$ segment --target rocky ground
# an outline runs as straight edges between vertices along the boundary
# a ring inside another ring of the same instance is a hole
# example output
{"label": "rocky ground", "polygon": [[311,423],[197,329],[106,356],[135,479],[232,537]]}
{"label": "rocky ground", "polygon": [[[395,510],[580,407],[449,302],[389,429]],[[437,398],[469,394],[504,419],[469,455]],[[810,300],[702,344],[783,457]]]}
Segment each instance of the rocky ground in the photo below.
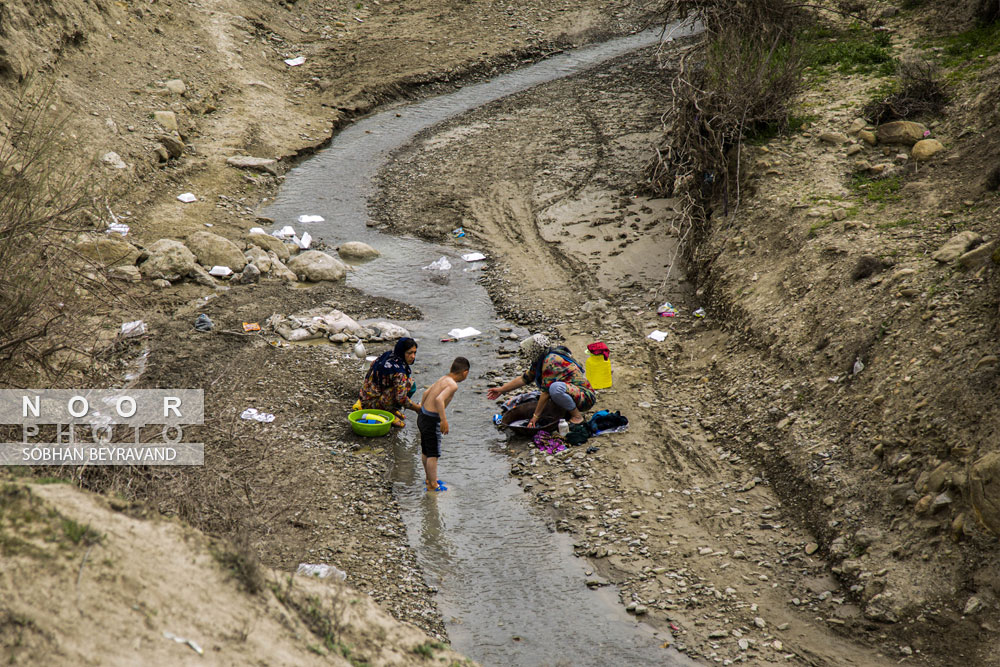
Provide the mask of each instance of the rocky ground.
{"label": "rocky ground", "polygon": [[[850,663],[996,664],[995,470],[997,373],[995,236],[996,54],[986,51],[973,68],[954,64],[953,103],[939,116],[920,119],[944,151],[924,162],[855,119],[884,78],[828,71],[812,79],[799,104],[805,125],[751,149],[754,175],[739,210],[717,217],[693,249],[686,278],[675,261],[680,228],[670,200],[653,198],[639,187],[659,126],[666,81],[650,53],[492,105],[436,129],[397,155],[376,208],[385,227],[445,241],[459,225],[497,261],[486,282],[505,317],[562,339],[578,352],[598,338],[612,347],[616,386],[601,393],[600,406],[627,414],[630,430],[551,457],[513,445],[512,472],[594,564],[594,586],[616,583],[629,610],[673,632],[677,647],[708,662]],[[582,1],[544,8],[513,3],[389,4],[225,2],[81,3],[67,0],[39,14],[14,6],[3,39],[7,77],[39,71],[60,77],[52,106],[71,115],[70,135],[80,154],[110,157],[101,166],[114,197],[106,202],[141,252],[163,237],[188,241],[207,227],[245,249],[258,205],[270,199],[289,165],[323,144],[335,128],[384,100],[441,90],[548,53],[559,46],[629,29],[640,16],[625,9]],[[224,291],[194,268],[189,279],[158,284],[108,269],[125,295],[87,311],[102,378],[120,377],[145,359],[144,385],[204,387],[211,417],[201,433],[211,452],[203,471],[126,478],[85,475],[83,485],[127,492],[214,534],[247,537],[266,565],[287,572],[301,562],[333,563],[395,616],[440,636],[444,627],[407,545],[388,481],[389,457],[383,447],[359,448],[341,422],[363,368],[346,346],[280,345],[273,334],[244,334],[240,324],[329,302],[352,317],[415,317],[413,309],[335,285],[301,288],[270,277]],[[890,16],[897,50],[945,61],[944,48],[920,10]],[[120,322],[146,318],[151,334],[138,340],[116,337]],[[277,160],[256,171],[234,169],[225,160],[237,155]],[[250,406],[276,414],[271,425],[238,419]],[[196,333],[190,325],[200,311],[217,321],[213,333]],[[681,311],[677,318],[657,318],[656,307],[669,300]],[[934,254],[962,231],[958,255]],[[494,371],[497,382],[517,371],[512,365]],[[646,337],[653,329],[668,331],[662,344]],[[174,198],[184,191],[199,199],[185,206]]]}

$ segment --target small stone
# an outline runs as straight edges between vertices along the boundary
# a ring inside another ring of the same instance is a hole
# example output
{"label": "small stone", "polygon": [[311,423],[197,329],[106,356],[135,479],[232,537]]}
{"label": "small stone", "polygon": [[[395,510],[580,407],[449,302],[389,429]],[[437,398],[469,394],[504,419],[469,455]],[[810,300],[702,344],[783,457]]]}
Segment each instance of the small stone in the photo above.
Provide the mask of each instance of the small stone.
{"label": "small stone", "polygon": [[959,233],[952,237],[943,245],[931,255],[933,259],[941,263],[949,263],[957,259],[968,251],[974,246],[982,241],[981,235],[973,231],[968,230]]}
{"label": "small stone", "polygon": [[858,137],[864,141],[867,145],[873,146],[877,144],[877,139],[876,134],[872,132],[867,130],[862,130],[858,132]]}
{"label": "small stone", "polygon": [[864,149],[860,145],[854,144],[847,149],[846,154],[849,157],[853,156],[861,152]]}
{"label": "small stone", "polygon": [[766,622],[763,618],[758,616],[754,618],[753,622],[756,627],[762,629],[766,628]]}
{"label": "small stone", "polygon": [[127,164],[123,160],[119,154],[113,151],[109,151],[102,156],[101,161],[115,169],[123,169],[127,168]]}
{"label": "small stone", "polygon": [[182,79],[173,79],[165,82],[164,86],[171,93],[179,95],[184,95],[186,92],[186,86]]}
{"label": "small stone", "polygon": [[737,643],[741,650],[745,651],[749,649],[749,641],[745,638],[740,638]]}
{"label": "small stone", "polygon": [[162,279],[157,279],[152,281],[152,284],[159,289],[163,289],[171,286],[170,280]]}
{"label": "small stone", "polygon": [[820,135],[819,140],[826,143],[837,145],[846,143],[850,140],[845,134],[838,132],[825,132]]}
{"label": "small stone", "polygon": [[236,168],[268,173],[273,175],[277,175],[277,161],[273,159],[247,156],[232,156],[226,159],[227,164]]}
{"label": "small stone", "polygon": [[963,613],[966,616],[975,614],[984,607],[984,602],[979,598],[975,596],[969,598],[964,608]]}
{"label": "small stone", "polygon": [[832,212],[832,216],[833,220],[838,221],[842,221],[846,219],[848,214],[847,210],[842,208],[837,208]]}
{"label": "small stone", "polygon": [[173,111],[163,110],[153,112],[154,120],[166,130],[169,132],[175,132],[179,129],[176,115]]}
{"label": "small stone", "polygon": [[816,542],[811,542],[805,545],[804,552],[808,555],[812,555],[818,550],[819,546]]}
{"label": "small stone", "polygon": [[163,134],[157,136],[157,140],[163,145],[171,158],[178,158],[182,156],[186,147],[183,142],[175,136]]}

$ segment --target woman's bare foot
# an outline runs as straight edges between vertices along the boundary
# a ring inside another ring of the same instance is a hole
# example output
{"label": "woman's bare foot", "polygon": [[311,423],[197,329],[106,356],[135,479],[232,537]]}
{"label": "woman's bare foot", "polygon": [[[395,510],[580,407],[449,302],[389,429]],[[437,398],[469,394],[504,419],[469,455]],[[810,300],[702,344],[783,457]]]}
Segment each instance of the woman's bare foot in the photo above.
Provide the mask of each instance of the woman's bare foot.
{"label": "woman's bare foot", "polygon": [[577,409],[570,412],[570,417],[569,421],[573,424],[580,424],[585,421],[583,416],[581,412]]}

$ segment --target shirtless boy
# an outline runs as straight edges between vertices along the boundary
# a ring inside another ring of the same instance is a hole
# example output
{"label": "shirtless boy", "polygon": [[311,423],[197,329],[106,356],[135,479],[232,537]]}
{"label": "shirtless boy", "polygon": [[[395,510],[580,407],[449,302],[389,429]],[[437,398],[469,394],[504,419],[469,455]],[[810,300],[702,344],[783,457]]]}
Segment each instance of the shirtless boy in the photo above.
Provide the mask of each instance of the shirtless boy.
{"label": "shirtless boy", "polygon": [[449,373],[443,376],[435,382],[425,391],[421,400],[421,408],[418,414],[417,425],[420,436],[422,455],[422,461],[425,471],[427,491],[444,491],[448,489],[437,478],[437,466],[440,455],[441,435],[449,433],[449,426],[445,412],[445,408],[450,402],[458,388],[458,383],[464,381],[469,374],[470,364],[466,358],[458,357],[453,360]]}

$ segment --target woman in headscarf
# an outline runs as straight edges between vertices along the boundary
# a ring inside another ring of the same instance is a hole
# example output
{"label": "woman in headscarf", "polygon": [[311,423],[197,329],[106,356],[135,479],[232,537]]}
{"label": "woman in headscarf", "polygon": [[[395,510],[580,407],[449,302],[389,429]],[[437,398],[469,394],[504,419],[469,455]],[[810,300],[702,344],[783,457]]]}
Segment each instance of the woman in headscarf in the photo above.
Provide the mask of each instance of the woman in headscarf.
{"label": "woman in headscarf", "polygon": [[414,362],[418,343],[412,338],[405,337],[398,340],[393,349],[382,354],[371,364],[360,391],[360,403],[362,409],[380,409],[395,413],[397,417],[392,425],[400,427],[405,426],[404,407],[419,413],[421,405],[413,402],[411,398],[416,388],[411,375],[410,365]]}
{"label": "woman in headscarf", "polygon": [[596,394],[586,377],[583,367],[572,357],[569,349],[563,346],[549,347],[548,339],[541,335],[535,335],[522,343],[522,354],[532,361],[527,371],[517,378],[499,387],[488,389],[487,398],[493,400],[505,393],[533,383],[537,385],[541,393],[533,415],[527,425],[534,428],[549,401],[569,413],[570,424],[582,424],[584,420],[582,412],[590,409],[596,402]]}

